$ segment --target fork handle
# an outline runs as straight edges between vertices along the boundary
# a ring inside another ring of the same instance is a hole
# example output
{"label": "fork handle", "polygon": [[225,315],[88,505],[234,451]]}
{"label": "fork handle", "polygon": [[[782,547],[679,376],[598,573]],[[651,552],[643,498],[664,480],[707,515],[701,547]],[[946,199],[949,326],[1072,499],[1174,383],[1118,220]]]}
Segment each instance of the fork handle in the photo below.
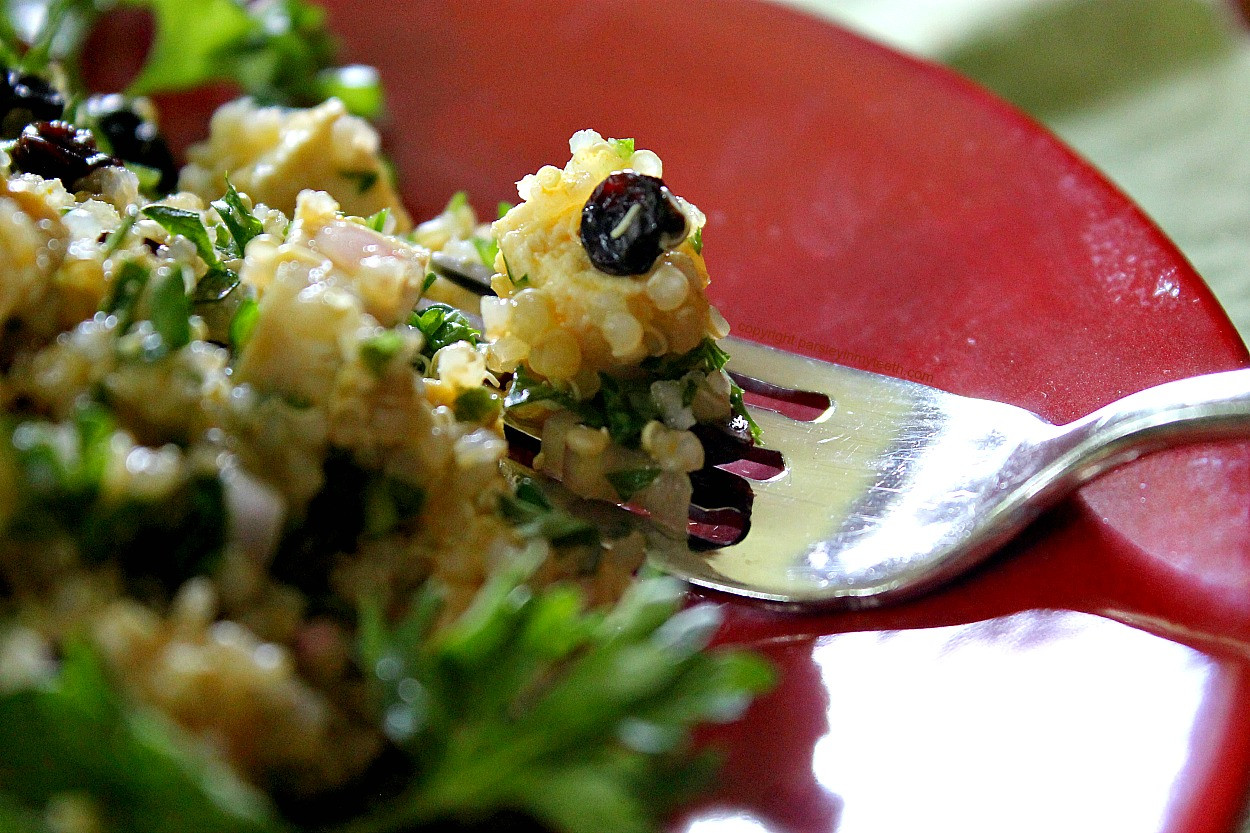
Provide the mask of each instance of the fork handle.
{"label": "fork handle", "polygon": [[1076,482],[1084,482],[1101,473],[1152,451],[1171,446],[1210,440],[1243,438],[1250,439],[1250,368],[1186,378],[1158,385],[1127,396],[1061,428],[1057,440],[1065,445],[1065,454]]}

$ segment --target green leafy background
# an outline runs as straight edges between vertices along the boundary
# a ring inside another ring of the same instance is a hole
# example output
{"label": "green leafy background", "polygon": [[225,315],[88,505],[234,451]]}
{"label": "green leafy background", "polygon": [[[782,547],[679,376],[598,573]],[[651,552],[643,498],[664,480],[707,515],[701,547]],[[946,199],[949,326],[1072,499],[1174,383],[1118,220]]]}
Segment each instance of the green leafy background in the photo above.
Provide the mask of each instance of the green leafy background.
{"label": "green leafy background", "polygon": [[1030,112],[1111,178],[1143,207],[1181,248],[1220,299],[1244,339],[1250,336],[1250,119],[1250,33],[1232,0],[791,0],[791,4],[830,17],[877,40],[949,65]]}

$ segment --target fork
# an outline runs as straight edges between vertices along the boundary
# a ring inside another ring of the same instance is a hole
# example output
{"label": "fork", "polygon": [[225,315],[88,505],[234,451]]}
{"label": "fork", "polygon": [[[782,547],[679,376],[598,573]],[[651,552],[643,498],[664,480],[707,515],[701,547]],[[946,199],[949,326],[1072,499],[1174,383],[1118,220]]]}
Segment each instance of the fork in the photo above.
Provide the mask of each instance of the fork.
{"label": "fork", "polygon": [[[720,341],[731,357],[725,370],[750,394],[747,408],[763,430],[766,451],[739,444],[740,453],[710,462],[725,472],[753,481],[748,532],[715,549],[692,548],[635,519],[648,535],[650,564],[700,587],[765,601],[827,606],[866,607],[922,593],[975,567],[1057,501],[1097,475],[1159,448],[1198,441],[1250,436],[1250,368],[1181,379],[1132,394],[1067,425],[1055,425],[1024,409],[995,401],[960,396],[922,384],[822,361],[732,337]],[[480,293],[485,281],[461,264],[435,261],[440,273]],[[533,428],[510,418],[508,426],[532,437]],[[706,503],[691,512],[716,511]]]}
{"label": "fork", "polygon": [[826,394],[832,405],[811,419],[799,420],[749,404],[768,446],[785,456],[785,471],[755,485],[750,534],[740,542],[705,554],[668,548],[652,556],[659,567],[703,587],[768,601],[864,607],[922,593],[976,566],[1054,503],[1094,477],[1153,450],[1183,443],[1250,436],[1250,368],[1176,380],[1135,393],[1068,424],[1054,425],[1027,410],[999,402],[960,396],[921,384],[812,359],[731,337],[721,342],[731,357],[727,370],[743,383],[762,378],[773,388]]}

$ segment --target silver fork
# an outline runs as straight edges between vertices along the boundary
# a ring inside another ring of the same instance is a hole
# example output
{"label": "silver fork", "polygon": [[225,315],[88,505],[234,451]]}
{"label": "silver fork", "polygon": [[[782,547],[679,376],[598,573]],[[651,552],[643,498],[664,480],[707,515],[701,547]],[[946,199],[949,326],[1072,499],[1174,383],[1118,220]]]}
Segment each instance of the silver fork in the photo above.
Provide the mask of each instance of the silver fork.
{"label": "silver fork", "polygon": [[702,587],[763,600],[862,607],[916,594],[955,577],[980,562],[1060,498],[1108,469],[1165,446],[1213,439],[1250,436],[1250,368],[1187,378],[1137,392],[1068,425],[1056,426],[1023,409],[1001,403],[955,395],[925,385],[820,361],[732,338],[721,343],[730,354],[730,372],[797,391],[827,394],[833,405],[811,420],[804,421],[752,406],[751,411],[764,430],[764,445],[784,454],[786,470],[756,485],[750,532],[740,543],[702,554],[676,547],[661,548],[651,556],[657,566]]}

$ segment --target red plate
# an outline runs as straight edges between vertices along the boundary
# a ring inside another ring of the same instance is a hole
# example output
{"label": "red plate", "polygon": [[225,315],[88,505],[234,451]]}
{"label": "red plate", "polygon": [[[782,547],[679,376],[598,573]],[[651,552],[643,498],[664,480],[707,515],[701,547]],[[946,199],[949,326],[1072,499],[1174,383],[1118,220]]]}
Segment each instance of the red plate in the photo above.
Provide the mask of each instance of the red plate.
{"label": "red plate", "polygon": [[[715,299],[739,335],[866,369],[903,375],[959,393],[998,398],[1064,422],[1130,392],[1168,379],[1245,365],[1248,355],[1222,311],[1182,255],[1123,195],[1037,125],[963,80],[782,7],[743,0],[528,0],[524,2],[374,0],[330,5],[352,58],[380,66],[390,96],[389,138],[411,207],[427,216],[463,187],[483,211],[515,195],[512,182],[545,163],[563,164],[568,135],[584,126],[636,140],[665,157],[668,183],[710,215],[705,237]],[[715,733],[730,759],[719,795],[673,820],[673,830],[873,833],[1045,831],[1227,833],[1237,826],[1250,778],[1250,445],[1224,443],[1159,454],[1106,477],[1051,514],[988,565],[942,593],[908,605],[869,613],[800,615],[731,602],[727,640],[757,644],[780,664],[783,683],[738,725]]]}

